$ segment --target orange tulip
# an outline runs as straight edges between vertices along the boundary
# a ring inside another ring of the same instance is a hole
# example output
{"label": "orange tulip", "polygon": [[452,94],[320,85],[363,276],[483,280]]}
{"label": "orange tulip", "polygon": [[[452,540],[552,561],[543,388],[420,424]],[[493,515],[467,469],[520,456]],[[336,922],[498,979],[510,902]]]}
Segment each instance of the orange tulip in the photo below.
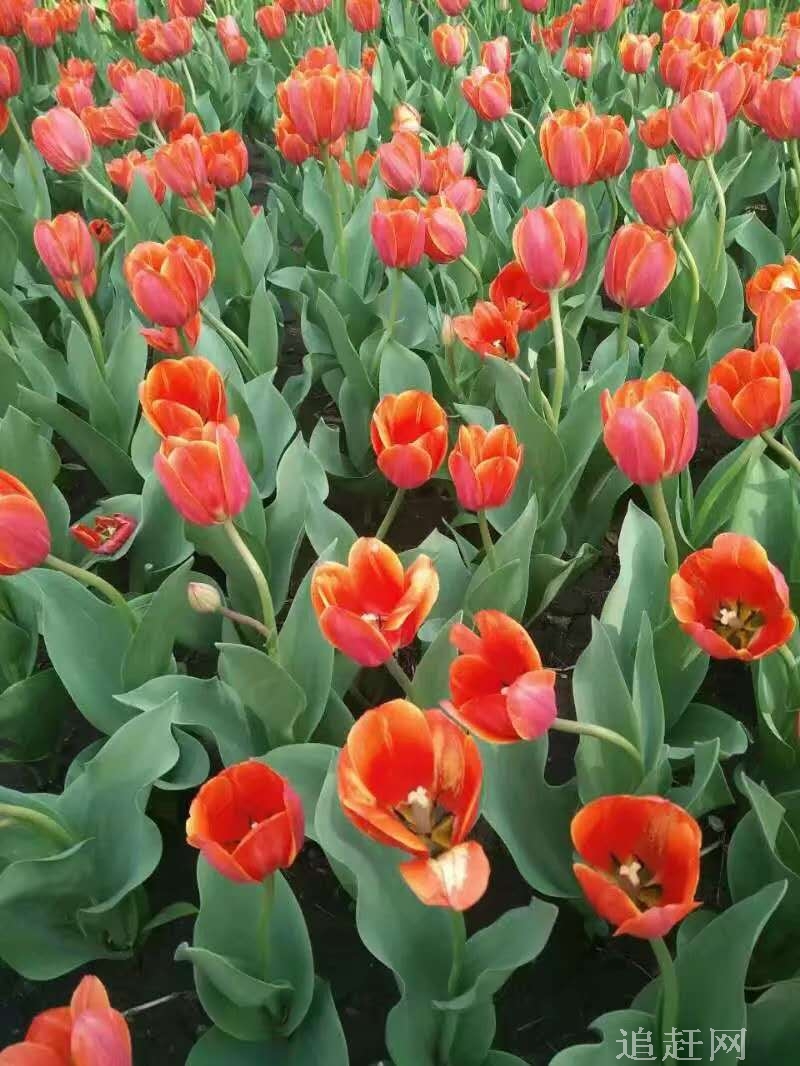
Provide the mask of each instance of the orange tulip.
{"label": "orange tulip", "polygon": [[209,184],[204,157],[200,144],[193,136],[185,135],[174,142],[161,146],[155,153],[154,160],[156,171],[168,189],[177,195],[189,200],[202,194]]}
{"label": "orange tulip", "polygon": [[272,3],[261,7],[255,13],[256,22],[263,36],[268,40],[276,40],[281,38],[285,35],[287,27],[286,14],[279,3]]}
{"label": "orange tulip", "polygon": [[510,46],[508,38],[503,35],[493,40],[481,44],[480,55],[481,65],[486,67],[493,73],[509,73],[511,69],[512,59]]}
{"label": "orange tulip", "polygon": [[499,425],[487,432],[481,425],[460,426],[457,442],[448,459],[448,467],[460,506],[468,511],[481,511],[503,506],[511,497],[516,483],[523,457],[523,451],[512,428],[506,425]]}
{"label": "orange tulip", "polygon": [[751,538],[734,533],[724,533],[716,536],[711,547],[693,553],[687,557],[671,580],[670,599],[672,609],[682,629],[714,658],[753,661],[770,654],[788,641],[795,629],[796,619],[789,606],[789,591],[783,575],[769,560],[763,547]]}
{"label": "orange tulip", "polygon": [[592,34],[608,32],[622,12],[623,6],[622,0],[584,0],[579,8],[585,22],[580,28],[576,25],[576,32]]}
{"label": "orange tulip", "polygon": [[166,187],[158,175],[153,161],[143,153],[137,150],[133,150],[123,157],[112,160],[106,164],[106,171],[112,183],[129,192],[134,179],[138,174],[144,182],[157,202],[162,203],[166,194]]}
{"label": "orange tulip", "polygon": [[426,231],[425,219],[419,201],[412,196],[400,200],[376,199],[373,204],[370,228],[373,241],[379,257],[387,267],[407,269],[418,265],[424,254]]}
{"label": "orange tulip", "polygon": [[440,195],[431,198],[422,210],[426,227],[425,254],[434,262],[442,264],[452,262],[464,255],[468,244],[468,238],[465,226],[460,214],[445,197]]}
{"label": "orange tulip", "polygon": [[208,180],[217,188],[226,189],[238,185],[248,174],[248,151],[242,136],[238,131],[231,129],[223,132],[204,134],[199,142]]}
{"label": "orange tulip", "polygon": [[350,68],[345,72],[349,81],[350,93],[350,101],[347,126],[350,132],[356,132],[367,128],[371,119],[374,88],[371,77],[365,69],[358,69]]}
{"label": "orange tulip", "polygon": [[597,141],[597,151],[591,182],[604,181],[619,177],[628,166],[632,153],[632,146],[626,123],[621,116],[596,116],[595,121],[601,131]]}
{"label": "orange tulip", "polygon": [[377,61],[377,53],[376,49],[370,46],[366,46],[362,49],[361,60],[362,67],[367,73],[371,74]]}
{"label": "orange tulip", "polygon": [[133,516],[119,513],[95,515],[91,526],[81,523],[70,526],[69,531],[73,538],[95,555],[106,556],[115,554],[128,542],[135,532],[138,522]]}
{"label": "orange tulip", "polygon": [[713,51],[707,51],[689,67],[681,92],[683,97],[700,88],[719,95],[722,101],[726,118],[729,122],[736,116],[751,90],[753,79],[752,69],[729,58],[718,55]]}
{"label": "orange tulip", "polygon": [[0,469],[0,576],[9,576],[40,565],[49,556],[51,544],[49,526],[44,513],[33,495],[23,483],[6,471]]}
{"label": "orange tulip", "polygon": [[497,121],[505,117],[511,110],[511,85],[506,73],[492,73],[486,66],[477,66],[461,83],[461,92],[466,101],[479,117],[485,121]]}
{"label": "orange tulip", "polygon": [[90,87],[93,85],[96,74],[96,67],[92,60],[75,57],[71,57],[64,63],[58,63],[59,75],[63,78],[71,78],[83,81]]}
{"label": "orange tulip", "polygon": [[127,76],[124,80],[121,95],[131,112],[141,123],[154,122],[163,133],[169,133],[182,123],[185,112],[185,103],[183,93],[179,85],[167,78],[162,78],[147,70],[143,70]]}
{"label": "orange tulip", "polygon": [[739,439],[749,439],[780,425],[787,417],[792,397],[792,384],[789,371],[778,349],[768,344],[761,344],[755,352],[736,348],[712,366],[709,376],[707,401],[719,422],[728,433]]}
{"label": "orange tulip", "polygon": [[604,442],[615,463],[632,482],[642,485],[652,484],[666,477],[671,477],[685,469],[695,452],[698,438],[698,412],[692,393],[668,372],[660,371],[649,378],[627,381],[613,395],[607,390],[601,395],[601,410]]}
{"label": "orange tulip", "polygon": [[709,48],[716,48],[721,44],[726,32],[726,8],[724,4],[711,2],[700,5],[698,9],[699,22],[698,31],[698,39],[700,43]]}
{"label": "orange tulip", "polygon": [[390,129],[393,134],[401,133],[399,132],[418,134],[422,127],[421,117],[419,111],[406,101],[395,105],[393,112],[393,118]]}
{"label": "orange tulip", "polygon": [[180,16],[164,22],[157,18],[147,19],[141,23],[136,41],[137,48],[145,59],[154,64],[173,61],[189,53],[193,47],[192,21],[186,17]]}
{"label": "orange tulip", "polygon": [[519,351],[518,335],[524,305],[518,300],[508,299],[502,309],[487,301],[477,301],[471,313],[454,318],[452,324],[454,331],[463,344],[482,357],[494,357],[512,360],[517,358]]}
{"label": "orange tulip", "polygon": [[398,649],[411,643],[435,602],[439,591],[439,579],[430,558],[420,554],[406,571],[393,550],[376,538],[359,538],[350,549],[347,566],[329,561],[319,564],[314,571],[311,584],[311,600],[323,635],[336,648],[363,666],[378,666],[387,661]]}
{"label": "orange tulip", "polygon": [[211,251],[200,241],[184,236],[175,236],[164,243],[144,242],[135,246],[125,259],[123,272],[135,303],[143,315],[160,325],[178,328],[183,326],[196,314],[214,279],[215,267]]}
{"label": "orange tulip", "polygon": [[55,216],[52,220],[38,220],[34,227],[34,244],[41,259],[54,281],[60,293],[68,299],[75,299],[78,292],[89,299],[94,294],[97,282],[97,260],[95,247],[88,227],[84,219],[74,211]]}
{"label": "orange tulip", "polygon": [[796,293],[800,296],[800,262],[794,256],[786,256],[781,264],[770,264],[763,267],[746,283],[745,291],[747,304],[753,315],[758,315],[762,309],[767,296],[771,292],[784,292],[790,294]]}
{"label": "orange tulip", "polygon": [[569,46],[564,54],[563,69],[570,76],[580,80],[587,81],[591,75],[593,58],[592,48],[588,47]]}
{"label": "orange tulip", "polygon": [[406,195],[418,187],[421,178],[423,159],[423,154],[421,142],[417,134],[412,132],[399,132],[394,135],[389,143],[380,145],[377,150],[378,169],[382,180],[389,189],[402,195]]}
{"label": "orange tulip", "polygon": [[448,447],[447,415],[431,394],[415,390],[384,396],[373,413],[370,428],[371,443],[381,472],[396,487],[404,489],[416,488],[428,481],[443,463]]}
{"label": "orange tulip", "polygon": [[233,66],[239,65],[245,61],[249,53],[249,44],[240,31],[235,16],[227,15],[217,19],[216,28],[218,39],[229,63]]}
{"label": "orange tulip", "polygon": [[21,73],[18,61],[14,52],[6,45],[0,45],[0,101],[4,102],[13,97],[18,95],[21,89]]}
{"label": "orange tulip", "polygon": [[625,309],[642,308],[654,303],[664,292],[673,278],[677,263],[677,257],[670,239],[662,233],[642,223],[632,223],[622,226],[613,236],[606,257],[604,275],[604,287],[609,298]]}
{"label": "orange tulip", "polygon": [[114,235],[112,225],[107,219],[101,218],[90,219],[88,228],[95,240],[101,245],[106,245],[110,243]]}
{"label": "orange tulip", "polygon": [[278,118],[274,131],[276,146],[281,155],[289,162],[295,165],[300,165],[309,158],[318,154],[318,149],[302,139],[295,129],[290,120],[285,114]]}
{"label": "orange tulip", "polygon": [[700,46],[685,38],[676,38],[664,44],[659,59],[659,73],[666,86],[676,92],[680,91],[685,77],[691,63],[700,51]]}
{"label": "orange tulip", "polygon": [[139,396],[143,415],[161,438],[176,437],[195,438],[200,436],[205,425],[209,423],[224,424],[235,438],[239,433],[239,422],[236,416],[229,416],[224,381],[216,367],[203,357],[191,356],[181,359],[165,359],[156,363],[139,386]]}
{"label": "orange tulip", "polygon": [[663,108],[651,114],[646,120],[639,123],[637,128],[640,140],[649,148],[655,150],[666,146],[671,140],[668,109]]}
{"label": "orange tulip", "polygon": [[206,526],[223,523],[239,514],[245,508],[250,496],[251,486],[249,474],[235,438],[225,424],[209,423],[192,440],[174,436],[164,439],[154,459],[154,469],[171,503],[186,521],[202,526]]}
{"label": "orange tulip", "polygon": [[108,80],[112,88],[117,92],[121,92],[125,79],[131,75],[137,72],[138,68],[133,60],[126,57],[108,64],[106,70]]}
{"label": "orange tulip", "polygon": [[431,33],[432,46],[437,58],[442,65],[455,68],[461,64],[469,44],[468,30],[464,24],[455,25],[444,22],[436,26]]}
{"label": "orange tulip", "polygon": [[337,66],[330,65],[320,68],[300,70],[297,66],[290,77],[277,86],[278,101],[283,113],[288,116],[298,134],[309,144],[316,147],[335,141],[347,131],[350,112],[351,83],[347,72]]}
{"label": "orange tulip", "polygon": [[45,48],[54,45],[58,35],[59,26],[56,11],[42,7],[34,7],[23,15],[23,29],[25,37],[34,47]]}
{"label": "orange tulip", "polygon": [[186,825],[187,844],[199,849],[205,860],[226,878],[239,883],[260,883],[277,871],[292,865],[303,846],[305,830],[303,807],[300,799],[285,778],[256,758],[227,767],[202,785],[191,804]]}
{"label": "orange tulip", "polygon": [[553,178],[560,184],[570,188],[589,183],[593,178],[601,131],[594,120],[595,114],[591,105],[583,104],[572,110],[558,110],[544,119],[540,128],[540,146],[543,158]]}
{"label": "orange tulip", "polygon": [[479,208],[483,199],[484,191],[477,183],[475,179],[470,177],[463,177],[442,189],[442,194],[459,213],[473,215]]}
{"label": "orange tulip", "polygon": [[772,291],[766,295],[757,317],[755,335],[757,344],[769,343],[775,346],[780,352],[790,371],[800,370],[800,292],[794,290]]}
{"label": "orange tulip", "polygon": [[769,137],[776,140],[794,140],[800,138],[800,71],[785,79],[777,79],[765,82],[758,91],[754,102],[759,124]]}
{"label": "orange tulip", "polygon": [[173,18],[180,16],[185,16],[191,18],[197,18],[202,14],[205,8],[206,0],[167,0],[167,7],[170,17]]}
{"label": "orange tulip", "polygon": [[139,130],[139,123],[121,98],[116,98],[108,105],[97,107],[86,107],[80,113],[80,117],[86,128],[94,145],[101,147],[135,138]]}
{"label": "orange tulip", "polygon": [[47,1009],[37,1015],[30,1024],[24,1041],[13,1045],[0,1052],[0,1066],[123,1066],[132,1066],[132,1049],[130,1033],[124,1017],[111,1007],[106,989],[98,978],[86,975],[74,990],[69,1007]]}
{"label": "orange tulip", "polygon": [[348,19],[355,30],[360,33],[373,33],[378,29],[381,19],[381,13],[380,0],[346,0],[345,12]]}
{"label": "orange tulip", "polygon": [[384,845],[400,849],[414,857],[398,866],[406,883],[425,904],[461,911],[473,906],[486,890],[490,866],[481,846],[464,840],[478,817],[482,774],[480,755],[474,742],[438,710],[423,711],[406,700],[394,700],[367,711],[352,727],[338,762],[338,795],[345,814],[358,829]]}
{"label": "orange tulip", "polygon": [[59,173],[70,173],[87,166],[92,158],[92,141],[86,128],[79,117],[68,108],[56,107],[34,119],[31,128],[33,141],[46,163]]}
{"label": "orange tulip", "polygon": [[510,300],[515,300],[524,306],[519,322],[519,332],[532,331],[541,322],[550,316],[550,307],[548,294],[537,288],[532,284],[524,270],[515,260],[503,267],[491,284],[489,291],[490,301],[504,312]]}
{"label": "orange tulip", "polygon": [[695,11],[685,11],[677,9],[665,13],[662,19],[662,33],[665,44],[675,39],[679,39],[689,43],[697,43],[699,32],[699,14]]}
{"label": "orange tulip", "polygon": [[437,0],[438,5],[444,14],[449,16],[454,17],[460,14],[469,6],[470,0]]}
{"label": "orange tulip", "polygon": [[376,160],[376,154],[366,151],[359,154],[355,160],[356,166],[355,183],[350,163],[345,159],[339,159],[339,166],[343,179],[349,184],[357,184],[359,188],[365,188],[369,183]]}
{"label": "orange tulip", "polygon": [[93,105],[94,101],[91,89],[83,80],[72,78],[63,78],[55,87],[54,95],[59,106],[64,107],[80,115],[82,110]]}
{"label": "orange tulip", "polygon": [[651,64],[654,52],[660,40],[658,33],[649,35],[626,33],[620,38],[619,51],[621,65],[624,71],[630,74],[640,75],[646,73]]}
{"label": "orange tulip", "polygon": [[653,228],[667,232],[685,224],[691,216],[693,209],[693,197],[688,174],[676,157],[671,154],[663,166],[646,169],[635,173],[631,182],[630,192],[632,204],[645,223]]}
{"label": "orange tulip", "polygon": [[465,167],[464,149],[456,142],[433,149],[423,156],[420,184],[422,191],[428,196],[443,192],[451,185],[463,178]]}
{"label": "orange tulip", "polygon": [[119,33],[134,33],[138,28],[139,21],[136,0],[109,0],[108,11],[113,28]]}
{"label": "orange tulip", "polygon": [[684,154],[693,159],[707,158],[717,153],[724,145],[728,130],[728,121],[721,97],[716,93],[700,90],[688,95],[670,110],[670,130],[671,136],[677,146]]}
{"label": "orange tulip", "polygon": [[572,286],[580,279],[585,269],[588,252],[588,236],[585,211],[582,205],[573,199],[562,199],[549,206],[523,210],[522,218],[517,224],[513,232],[512,242],[516,258],[533,285],[540,290],[548,292]]}
{"label": "orange tulip", "polygon": [[701,904],[693,898],[698,886],[702,837],[698,823],[681,807],[662,797],[618,795],[601,797],[584,806],[572,819],[571,832],[573,844],[582,861],[573,866],[574,873],[588,901],[598,914],[616,928],[615,935],[629,935],[644,939],[661,937]]}

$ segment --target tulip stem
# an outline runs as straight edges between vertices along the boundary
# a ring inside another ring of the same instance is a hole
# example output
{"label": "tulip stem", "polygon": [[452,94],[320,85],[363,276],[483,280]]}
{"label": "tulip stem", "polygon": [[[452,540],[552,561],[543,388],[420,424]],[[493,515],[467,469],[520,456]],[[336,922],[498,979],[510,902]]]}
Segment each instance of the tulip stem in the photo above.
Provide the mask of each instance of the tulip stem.
{"label": "tulip stem", "polygon": [[121,213],[126,223],[131,226],[132,231],[135,235],[137,231],[136,223],[129,211],[121,202],[112,191],[107,188],[96,178],[91,173],[85,166],[80,171],[81,175],[92,187],[97,192],[107,200],[114,205],[117,210]]}
{"label": "tulip stem", "polygon": [[559,290],[550,290],[549,295],[551,321],[555,351],[555,370],[552,401],[553,428],[557,428],[559,422],[565,384],[566,366],[563,330],[560,309]]}
{"label": "tulip stem", "polygon": [[386,345],[393,337],[398,315],[401,292],[400,288],[402,275],[400,270],[395,268],[388,268],[388,273],[390,277],[390,300],[388,320],[383,334],[375,351],[375,361],[379,369],[381,356]]}
{"label": "tulip stem", "polygon": [[660,1020],[659,1031],[662,1035],[662,1042],[665,1043],[669,1035],[673,1033],[678,1018],[679,998],[679,990],[676,970],[672,956],[663,938],[655,937],[650,940],[651,946],[659,967],[661,977]]}
{"label": "tulip stem", "polygon": [[536,129],[530,121],[522,114],[514,110],[509,113],[526,127],[533,137],[536,142],[537,139],[537,133]]}
{"label": "tulip stem", "polygon": [[633,743],[617,732],[603,726],[591,723],[576,721],[570,719],[556,718],[550,728],[566,733],[582,736],[587,736],[614,745],[624,751],[636,762],[638,767],[643,770],[642,756]]}
{"label": "tulip stem", "polygon": [[6,826],[11,822],[18,822],[25,823],[44,832],[60,845],[64,850],[73,847],[76,841],[68,831],[53,818],[33,808],[19,806],[12,804],[0,803],[0,829]]}
{"label": "tulip stem", "polygon": [[700,281],[699,272],[696,260],[680,229],[676,227],[674,231],[676,240],[689,268],[692,278],[692,298],[687,320],[686,336],[690,343],[692,342],[699,307],[700,293]]}
{"label": "tulip stem", "polygon": [[237,624],[254,629],[267,640],[270,636],[270,632],[264,624],[251,616],[233,610],[224,606],[220,606],[219,613],[231,621]]}
{"label": "tulip stem", "polygon": [[92,348],[98,368],[103,376],[105,372],[105,364],[106,360],[101,329],[80,281],[74,278],[72,283],[76,301],[79,305],[88,329]]}
{"label": "tulip stem", "polygon": [[21,128],[10,103],[7,108],[9,118],[18,140],[20,150],[25,159],[35,193],[34,213],[37,218],[41,216],[42,209],[40,185],[40,178],[29,143]]}
{"label": "tulip stem", "polygon": [[135,631],[138,625],[138,620],[132,608],[121,593],[111,584],[92,571],[68,562],[50,554],[43,560],[47,566],[71,577],[88,587],[96,589],[114,606],[119,610],[132,630]]}
{"label": "tulip stem", "polygon": [[715,271],[719,266],[724,251],[725,241],[725,230],[727,218],[727,210],[724,190],[722,188],[712,157],[708,156],[704,161],[717,198],[719,210],[719,223],[715,263]]}
{"label": "tulip stem", "polygon": [[460,261],[467,268],[476,280],[479,296],[481,295],[483,287],[483,279],[481,273],[477,267],[465,254],[460,257]]}
{"label": "tulip stem", "polygon": [[509,125],[505,119],[501,119],[500,122],[518,156],[521,153],[524,147],[524,142],[520,141],[516,133]]}
{"label": "tulip stem", "polygon": [[630,308],[622,308],[618,330],[617,347],[617,358],[620,359],[627,354],[629,328],[630,322]]}
{"label": "tulip stem", "polygon": [[251,360],[251,354],[248,347],[235,332],[228,327],[222,320],[206,308],[202,306],[201,315],[211,327],[228,341],[234,347],[234,355],[238,354],[241,358],[247,371],[254,377],[255,373]]}
{"label": "tulip stem", "polygon": [[661,528],[665,549],[665,558],[671,574],[675,573],[679,566],[679,555],[674,530],[665,498],[663,487],[663,481],[660,480],[650,485],[642,486],[644,492],[648,500],[651,512]]}
{"label": "tulip stem", "polygon": [[398,487],[393,498],[375,535],[376,539],[380,540],[384,540],[389,531],[402,504],[405,496],[406,490],[402,488]]}
{"label": "tulip stem", "polygon": [[789,142],[789,148],[795,175],[796,187],[795,191],[797,204],[797,218],[792,229],[792,237],[795,237],[800,229],[800,152],[798,149],[798,140],[794,139]]}
{"label": "tulip stem", "polygon": [[253,578],[260,602],[264,624],[267,631],[265,639],[265,647],[268,655],[278,660],[277,629],[274,608],[268,581],[258,562],[244,541],[232,520],[228,518],[223,524],[226,533],[231,542]]}
{"label": "tulip stem", "polygon": [[788,645],[785,643],[778,647],[778,651],[786,666],[789,680],[791,684],[795,680],[797,673],[797,661],[794,655]]}
{"label": "tulip stem", "polygon": [[347,251],[345,231],[339,192],[339,180],[334,171],[334,163],[327,149],[324,161],[325,176],[330,198],[333,206],[339,245],[341,272],[343,278],[347,279],[348,274],[347,265]]}
{"label": "tulip stem", "polygon": [[385,663],[386,668],[389,673],[403,691],[406,696],[410,696],[412,691],[412,681],[394,657],[390,656]]}
{"label": "tulip stem", "polygon": [[182,57],[180,63],[183,73],[188,85],[193,108],[196,113],[198,109],[198,102],[196,94],[196,89],[185,57]]}
{"label": "tulip stem", "polygon": [[772,432],[768,430],[764,430],[760,435],[767,445],[770,448],[778,455],[785,460],[795,473],[800,474],[800,460],[791,449],[777,440]]}
{"label": "tulip stem", "polygon": [[495,549],[485,512],[484,510],[478,510],[477,516],[481,539],[491,572],[497,571],[497,561]]}
{"label": "tulip stem", "polygon": [[618,202],[611,180],[605,182],[605,187],[609,202],[609,231],[612,237],[616,227],[618,216]]}
{"label": "tulip stem", "polygon": [[[466,940],[466,930],[463,914],[459,911],[449,908],[451,930],[452,962],[448,982],[448,999],[454,999],[458,993],[460,977],[463,966],[463,959]],[[448,1066],[451,1062],[451,1054],[460,1015],[457,1011],[447,1011],[444,1015],[439,1035],[437,1060],[440,1066]]]}

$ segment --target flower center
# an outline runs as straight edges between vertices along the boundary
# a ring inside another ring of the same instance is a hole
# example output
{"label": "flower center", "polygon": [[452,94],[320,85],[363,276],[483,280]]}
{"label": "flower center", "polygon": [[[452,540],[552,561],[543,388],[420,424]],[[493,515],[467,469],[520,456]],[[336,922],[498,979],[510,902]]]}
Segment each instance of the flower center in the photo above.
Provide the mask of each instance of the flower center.
{"label": "flower center", "polygon": [[659,905],[662,893],[662,888],[657,882],[657,878],[636,855],[632,854],[623,861],[612,855],[614,866],[613,875],[617,883],[635,904],[644,910]]}
{"label": "flower center", "polygon": [[738,601],[721,601],[714,618],[714,630],[733,647],[739,650],[747,648],[754,637],[764,624],[763,616],[760,611]]}
{"label": "flower center", "polygon": [[435,856],[448,849],[452,843],[453,815],[438,805],[425,787],[419,786],[409,793],[406,801],[397,806],[396,811],[406,824],[425,844],[431,853]]}

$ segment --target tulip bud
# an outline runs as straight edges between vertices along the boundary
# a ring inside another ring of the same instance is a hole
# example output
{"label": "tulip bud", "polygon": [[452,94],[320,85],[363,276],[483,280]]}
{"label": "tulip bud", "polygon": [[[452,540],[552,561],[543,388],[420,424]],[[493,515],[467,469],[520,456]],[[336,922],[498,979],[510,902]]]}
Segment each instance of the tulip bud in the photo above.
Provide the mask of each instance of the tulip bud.
{"label": "tulip bud", "polygon": [[503,506],[510,498],[515,486],[523,457],[523,451],[512,428],[505,425],[500,425],[487,432],[481,425],[460,426],[457,442],[450,454],[448,461],[448,468],[455,487],[459,503],[463,509],[476,512]]}
{"label": "tulip bud", "polygon": [[766,33],[768,28],[769,11],[766,7],[761,9],[750,9],[744,12],[742,27],[743,37],[747,40],[752,40]]}
{"label": "tulip bud", "polygon": [[728,121],[721,97],[716,93],[699,90],[688,95],[670,110],[670,130],[673,141],[684,154],[693,159],[709,158],[721,150],[726,140],[728,129]]}
{"label": "tulip bud", "polygon": [[185,520],[200,526],[206,526],[223,523],[239,514],[247,504],[251,490],[250,477],[236,440],[225,425],[211,423],[204,427],[201,437],[191,440],[173,437],[164,440],[154,460],[154,469],[170,501]]}
{"label": "tulip bud", "polygon": [[455,25],[444,22],[436,26],[431,33],[431,40],[434,52],[442,65],[455,68],[461,64],[469,44],[469,38],[467,28],[463,24]]}
{"label": "tulip bud", "polygon": [[467,251],[468,237],[464,223],[460,215],[443,196],[437,196],[430,199],[423,209],[426,227],[425,254],[433,261],[440,264],[452,262],[460,258]]}
{"label": "tulip bud", "polygon": [[508,37],[502,36],[491,41],[481,44],[480,59],[482,65],[486,67],[493,73],[509,73],[511,69],[512,59]]}
{"label": "tulip bud", "polygon": [[550,206],[523,210],[523,217],[514,229],[512,240],[515,256],[533,285],[538,289],[548,292],[572,286],[580,279],[585,268],[588,252],[588,236],[585,211],[582,205],[573,199],[561,199]]}
{"label": "tulip bud", "polygon": [[483,121],[499,121],[511,112],[511,86],[506,73],[492,73],[486,66],[478,66],[461,83],[461,92],[468,103]]}
{"label": "tulip bud", "polygon": [[447,415],[431,394],[414,389],[397,394],[389,394],[383,397],[373,413],[370,428],[371,441],[379,469],[387,479],[398,488],[407,489],[416,488],[427,482],[443,463],[448,447]]}
{"label": "tulip bud", "polygon": [[90,298],[96,289],[96,251],[88,226],[82,217],[73,211],[55,216],[52,220],[38,220],[34,227],[34,244],[39,255],[62,295],[73,300],[77,293]]}
{"label": "tulip bud", "polygon": [[70,173],[87,166],[92,158],[92,142],[88,131],[80,119],[74,112],[62,107],[56,107],[34,119],[31,128],[34,143],[45,161],[55,170],[60,173]]}
{"label": "tulip bud", "polygon": [[659,231],[640,223],[631,223],[623,226],[614,234],[607,253],[604,275],[605,290],[610,299],[625,309],[642,308],[651,304],[661,296],[673,278],[677,263],[676,254],[669,238]]}
{"label": "tulip bud", "polygon": [[665,165],[636,172],[632,178],[630,192],[632,204],[647,225],[666,232],[685,224],[691,216],[693,208],[693,197],[688,174],[675,156],[669,156]]}
{"label": "tulip bud", "polygon": [[620,59],[623,70],[631,74],[640,75],[646,73],[652,61],[654,50],[659,42],[659,37],[656,33],[649,36],[625,33],[620,40],[619,48]]}
{"label": "tulip bud", "polygon": [[377,155],[378,165],[381,178],[389,189],[402,195],[406,195],[418,187],[421,179],[423,160],[422,145],[416,133],[408,132],[395,133],[390,143],[378,146]]}
{"label": "tulip bud", "polygon": [[381,13],[380,0],[346,0],[345,12],[348,19],[355,30],[360,33],[373,33],[378,29],[381,19]]}
{"label": "tulip bud", "polygon": [[376,199],[373,204],[370,228],[372,237],[377,253],[386,266],[401,269],[408,269],[419,264],[424,254],[426,230],[425,221],[419,201],[412,196],[401,200]]}
{"label": "tulip bud", "polygon": [[4,102],[20,93],[21,86],[21,74],[19,64],[15,54],[7,45],[0,45],[0,102]]}
{"label": "tulip bud", "polygon": [[221,595],[216,587],[206,583],[198,582],[190,582],[187,591],[188,604],[195,612],[212,614],[218,612],[223,605]]}
{"label": "tulip bud", "polygon": [[593,58],[592,49],[587,47],[570,46],[565,52],[563,64],[564,70],[568,75],[582,81],[587,81],[591,75]]}
{"label": "tulip bud", "polygon": [[51,543],[48,523],[44,513],[30,490],[20,481],[8,472],[0,470],[0,576],[9,576],[40,565],[49,555]]}
{"label": "tulip bud", "polygon": [[638,124],[638,133],[641,140],[648,148],[656,150],[666,146],[671,140],[668,108],[662,108],[653,113],[646,119]]}

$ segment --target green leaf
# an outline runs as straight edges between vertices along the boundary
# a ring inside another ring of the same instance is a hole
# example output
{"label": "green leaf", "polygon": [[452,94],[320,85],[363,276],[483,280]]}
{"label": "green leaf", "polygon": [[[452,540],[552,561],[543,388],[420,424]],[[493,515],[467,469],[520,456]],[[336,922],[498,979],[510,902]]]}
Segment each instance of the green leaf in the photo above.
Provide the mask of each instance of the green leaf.
{"label": "green leaf", "polygon": [[[644,1040],[649,1034],[653,1051],[657,1047],[658,1039],[655,1016],[640,1010],[630,1009],[606,1014],[592,1021],[590,1028],[601,1036],[601,1043],[575,1046],[563,1050],[551,1060],[550,1066],[619,1066],[620,1054],[625,1054],[627,1058],[631,1058],[630,1051],[632,1047],[631,1034],[635,1032],[641,1034],[642,1039],[641,1048],[647,1048]],[[647,1052],[642,1050],[643,1056]]]}
{"label": "green leaf", "polygon": [[751,441],[744,442],[716,463],[703,480],[695,496],[694,513],[690,535],[692,547],[701,548],[719,531],[727,525],[749,476],[751,464],[760,456],[766,446],[760,438],[755,438]]}
{"label": "green leaf", "polygon": [[124,659],[122,677],[125,690],[136,688],[156,676],[174,672],[173,649],[179,616],[186,601],[191,561],[187,560],[182,566],[171,574],[155,592],[142,616]]}
{"label": "green leaf", "polygon": [[381,354],[379,374],[379,390],[382,397],[388,394],[396,394],[406,390],[418,390],[429,393],[432,391],[431,376],[425,361],[414,352],[392,339],[387,342]]}
{"label": "green leaf", "polygon": [[120,426],[119,443],[125,447],[129,444],[139,409],[138,387],[144,376],[147,362],[147,346],[139,330],[138,323],[131,321],[118,335],[111,349],[106,367],[107,382],[115,402]]}
{"label": "green leaf", "polygon": [[262,760],[286,777],[301,799],[306,821],[306,830],[309,838],[316,840],[315,815],[320,796],[329,771],[338,755],[338,749],[329,744],[303,742],[274,749]]}
{"label": "green leaf", "polygon": [[253,356],[258,370],[263,373],[273,370],[278,365],[279,341],[278,326],[272,301],[267,293],[263,277],[256,287],[250,305],[250,316],[248,326],[248,347]]}
{"label": "green leaf", "polygon": [[800,993],[800,977],[775,984],[749,1006],[747,1014],[747,1026],[746,1049],[747,1061],[750,1066],[772,1066],[779,1063],[790,1063],[796,1055],[800,1034],[800,1019],[796,1007]]}
{"label": "green leaf", "polygon": [[322,718],[331,688],[334,659],[334,649],[322,634],[311,600],[310,587],[314,570],[310,569],[297,590],[278,637],[278,646],[282,666],[304,692],[304,706],[293,726],[292,738],[299,741],[308,741]]}
{"label": "green leaf", "polygon": [[450,632],[453,625],[461,621],[462,613],[459,611],[442,626],[415,669],[413,678],[411,699],[420,707],[438,707],[443,699],[449,698],[449,668],[458,653],[450,641]]}
{"label": "green leaf", "polygon": [[724,774],[719,764],[720,752],[719,739],[715,737],[707,741],[697,741],[694,746],[694,768],[692,784],[673,788],[669,793],[669,798],[685,808],[697,818],[701,817],[709,811],[733,802]]}
{"label": "green leaf", "polygon": [[726,759],[733,755],[742,755],[746,750],[749,744],[747,733],[743,725],[730,715],[716,707],[698,703],[691,703],[667,735],[671,758],[687,758],[692,755],[695,743],[715,739],[720,741],[720,759]]}
{"label": "green leaf", "polygon": [[304,691],[283,667],[263,651],[248,646],[222,643],[218,647],[220,652],[219,665],[219,676],[236,691],[244,704],[262,726],[269,748],[294,740],[295,723],[304,710],[306,701]]}
{"label": "green leaf", "polygon": [[71,703],[69,698],[54,669],[40,670],[28,677],[8,686],[0,695],[0,763],[38,760],[50,755],[54,751]]}
{"label": "green leaf", "polygon": [[231,218],[225,212],[217,212],[214,225],[212,247],[216,269],[214,288],[222,308],[229,301],[238,296],[248,297],[252,294],[254,281],[242,248],[242,241]]}
{"label": "green leaf", "polygon": [[[491,602],[486,593],[488,588],[504,601],[502,609],[516,619],[523,618],[527,599],[529,571],[533,542],[536,533],[538,518],[537,498],[533,496],[516,522],[495,542],[495,563],[497,571],[515,564],[514,581],[507,584],[498,573],[492,577],[493,569],[488,559],[484,558],[473,574],[466,592],[466,598],[472,610],[473,595],[481,608],[498,606],[498,602]],[[478,601],[478,591],[484,582],[488,583]]]}

